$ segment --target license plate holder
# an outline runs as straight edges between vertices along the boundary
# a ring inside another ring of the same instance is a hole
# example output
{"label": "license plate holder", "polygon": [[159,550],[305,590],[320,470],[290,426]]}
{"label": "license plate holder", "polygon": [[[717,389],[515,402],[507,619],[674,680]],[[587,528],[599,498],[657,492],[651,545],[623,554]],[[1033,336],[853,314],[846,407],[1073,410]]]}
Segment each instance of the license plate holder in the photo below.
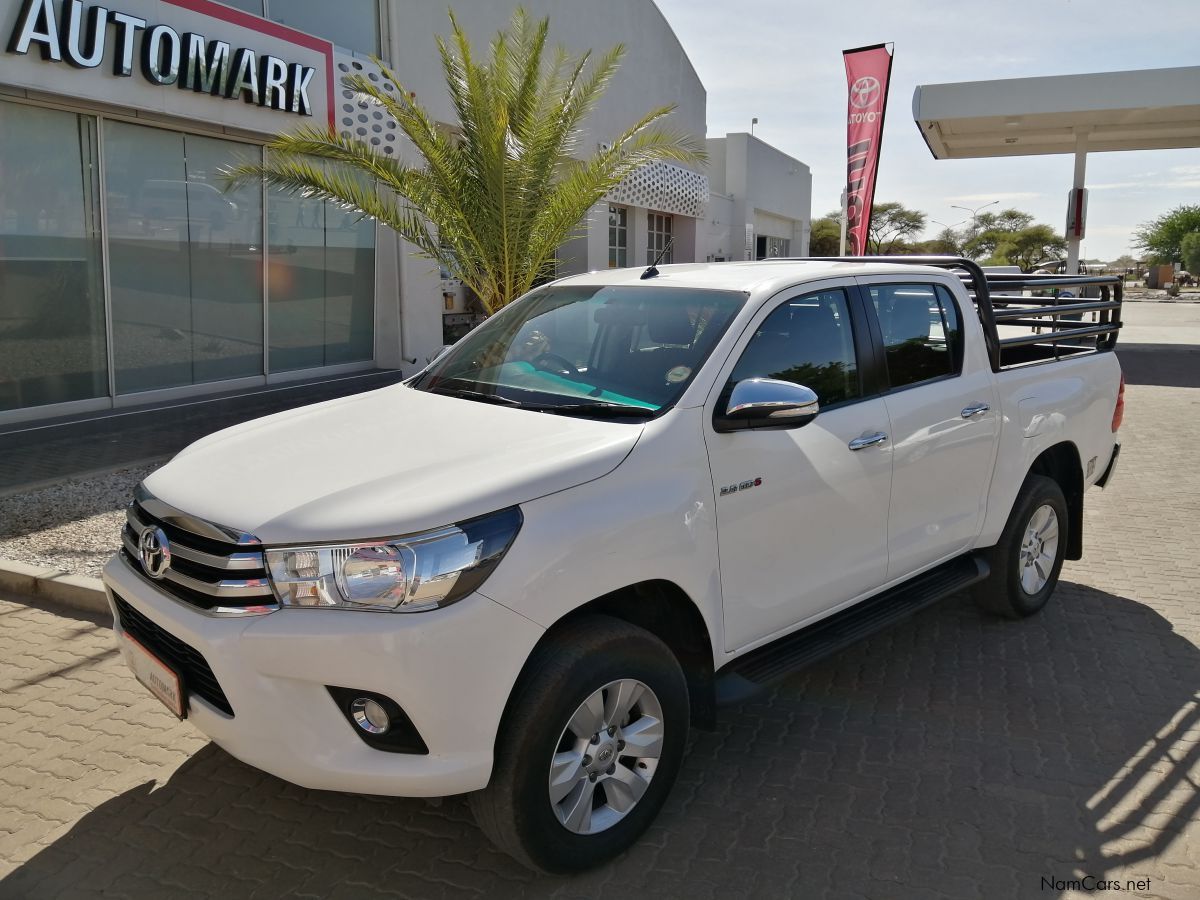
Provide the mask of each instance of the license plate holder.
{"label": "license plate holder", "polygon": [[123,633],[122,638],[122,653],[127,664],[139,681],[175,715],[182,720],[187,717],[187,698],[183,680],[178,672],[128,633]]}

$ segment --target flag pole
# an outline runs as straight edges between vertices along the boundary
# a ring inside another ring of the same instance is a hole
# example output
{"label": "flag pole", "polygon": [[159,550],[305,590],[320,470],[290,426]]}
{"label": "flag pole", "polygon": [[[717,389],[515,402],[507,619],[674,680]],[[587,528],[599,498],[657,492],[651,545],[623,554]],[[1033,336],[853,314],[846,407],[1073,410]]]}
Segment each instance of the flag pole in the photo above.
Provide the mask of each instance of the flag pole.
{"label": "flag pole", "polygon": [[847,210],[847,192],[844,188],[841,194],[840,238],[839,249],[839,256],[846,256],[847,227],[848,223]]}

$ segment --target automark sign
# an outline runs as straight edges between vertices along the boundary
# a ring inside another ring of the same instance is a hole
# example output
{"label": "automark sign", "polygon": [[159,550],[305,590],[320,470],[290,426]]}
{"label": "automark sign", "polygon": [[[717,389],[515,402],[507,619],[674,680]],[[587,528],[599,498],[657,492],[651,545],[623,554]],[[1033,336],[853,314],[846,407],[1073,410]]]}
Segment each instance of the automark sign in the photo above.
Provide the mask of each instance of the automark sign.
{"label": "automark sign", "polygon": [[[332,76],[332,44],[207,0],[125,0],[120,10],[78,0],[24,0],[8,18],[7,53],[0,57],[0,81],[142,108],[264,131],[277,131],[282,123],[259,110],[328,119]],[[214,103],[214,98],[235,103]]]}

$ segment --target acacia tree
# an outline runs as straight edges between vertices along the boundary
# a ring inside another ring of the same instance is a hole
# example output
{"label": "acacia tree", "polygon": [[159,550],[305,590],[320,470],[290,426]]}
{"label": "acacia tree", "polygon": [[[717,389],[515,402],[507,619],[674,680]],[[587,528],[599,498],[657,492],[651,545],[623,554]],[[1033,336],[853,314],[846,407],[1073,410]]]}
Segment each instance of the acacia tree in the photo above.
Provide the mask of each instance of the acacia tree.
{"label": "acacia tree", "polygon": [[1049,258],[1061,256],[1066,250],[1066,240],[1048,225],[1034,223],[1033,215],[1014,209],[1008,209],[993,213],[982,213],[964,232],[961,246],[964,253],[974,259],[996,264],[1015,265],[1028,272],[1039,263]]}
{"label": "acacia tree", "polygon": [[905,244],[897,248],[893,252],[902,254],[913,255],[960,256],[960,252],[957,237],[952,230],[947,228],[942,230],[935,238]]}
{"label": "acacia tree", "polygon": [[963,230],[961,241],[964,245],[970,243],[983,234],[989,232],[1017,232],[1032,225],[1035,219],[1032,215],[1014,208],[993,212],[989,211],[980,213]]}
{"label": "acacia tree", "polygon": [[993,264],[1017,265],[1025,272],[1030,271],[1039,263],[1062,254],[1066,249],[1066,241],[1048,225],[1035,224],[1014,232],[989,232],[979,237],[995,235],[993,248],[986,262]]}
{"label": "acacia tree", "polygon": [[867,255],[886,255],[902,250],[908,238],[920,233],[924,229],[927,218],[926,214],[918,210],[909,209],[899,202],[886,202],[874,204],[869,225],[867,243]]}
{"label": "acacia tree", "polygon": [[809,254],[814,257],[837,256],[840,252],[840,213],[835,212],[814,220],[811,224],[809,246]]}
{"label": "acacia tree", "polygon": [[1181,205],[1149,222],[1142,224],[1135,232],[1133,242],[1134,246],[1152,255],[1155,261],[1162,263],[1182,262],[1182,241],[1185,235],[1200,230],[1200,205]]}
{"label": "acacia tree", "polygon": [[242,163],[225,171],[229,184],[264,181],[287,193],[334,202],[387,225],[473,290],[489,313],[505,306],[553,270],[555,249],[577,234],[588,209],[640,167],[663,159],[694,164],[706,159],[700,142],[692,136],[658,127],[674,106],[653,108],[592,155],[582,155],[583,123],[616,72],[625,49],[620,44],[594,60],[590,51],[574,56],[560,46],[547,54],[548,18],[534,21],[518,6],[508,27],[492,38],[487,59],[480,62],[452,11],[450,39],[437,38],[444,78],[457,119],[453,130],[444,129],[402,86],[394,73],[381,66],[384,82],[376,83],[358,73],[343,78],[343,84],[394,118],[420,162],[410,163],[380,155],[367,142],[309,126],[270,141],[264,163]]}
{"label": "acacia tree", "polygon": [[1033,225],[1033,215],[1014,209],[1007,209],[995,213],[987,212],[980,214],[963,230],[962,245],[965,252],[975,259],[987,258],[996,254],[997,247],[1001,242],[1010,241],[1012,235],[1019,233]]}

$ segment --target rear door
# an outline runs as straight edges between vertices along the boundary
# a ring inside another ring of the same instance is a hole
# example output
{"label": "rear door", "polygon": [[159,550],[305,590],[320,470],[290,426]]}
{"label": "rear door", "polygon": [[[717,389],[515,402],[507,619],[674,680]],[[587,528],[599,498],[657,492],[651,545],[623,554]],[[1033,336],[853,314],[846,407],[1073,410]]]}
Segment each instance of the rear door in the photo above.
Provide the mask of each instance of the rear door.
{"label": "rear door", "polygon": [[887,378],[885,400],[892,429],[893,478],[888,520],[889,581],[906,576],[930,564],[967,549],[981,529],[1000,421],[992,376],[973,308],[962,309],[954,293],[942,284],[880,276],[858,278]]}
{"label": "rear door", "polygon": [[[726,650],[734,650],[786,629],[882,584],[887,570],[887,510],[891,481],[891,454],[887,410],[860,358],[874,360],[865,310],[853,285],[815,290],[809,286],[785,292],[767,303],[738,341],[706,405],[705,434],[716,497]],[[822,409],[812,422],[792,430],[749,430],[718,434],[713,427],[713,413],[725,403],[734,383],[755,376],[801,383],[816,392]]]}

